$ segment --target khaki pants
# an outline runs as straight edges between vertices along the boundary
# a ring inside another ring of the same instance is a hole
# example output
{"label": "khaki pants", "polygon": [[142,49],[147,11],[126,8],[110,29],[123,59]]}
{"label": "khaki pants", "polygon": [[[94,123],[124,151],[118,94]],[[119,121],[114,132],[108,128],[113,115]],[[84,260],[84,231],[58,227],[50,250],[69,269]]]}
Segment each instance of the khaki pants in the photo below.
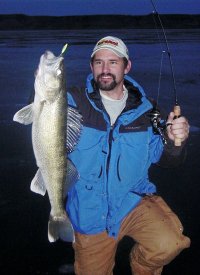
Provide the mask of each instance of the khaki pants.
{"label": "khaki pants", "polygon": [[125,218],[121,226],[119,235],[117,239],[108,236],[106,232],[93,235],[86,235],[78,233],[75,233],[75,243],[73,244],[75,252],[75,273],[78,275],[112,275],[115,262],[115,255],[118,243],[125,235],[132,237],[136,242],[130,254],[130,262],[133,275],[157,275],[161,274],[164,265],[168,264],[172,260],[185,248],[190,247],[190,239],[182,234],[183,228],[181,223],[178,218],[164,201],[161,197],[153,195],[144,197],[140,204]]}

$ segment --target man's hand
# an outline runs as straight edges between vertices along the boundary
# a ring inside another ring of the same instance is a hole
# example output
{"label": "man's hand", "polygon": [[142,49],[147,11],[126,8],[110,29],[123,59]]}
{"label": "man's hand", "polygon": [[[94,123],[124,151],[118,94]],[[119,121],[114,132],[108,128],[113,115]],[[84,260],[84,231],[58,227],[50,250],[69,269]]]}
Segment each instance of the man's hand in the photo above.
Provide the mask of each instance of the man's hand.
{"label": "man's hand", "polygon": [[176,137],[177,138],[182,140],[180,141],[183,141],[187,139],[189,135],[189,127],[190,127],[188,122],[186,118],[182,116],[178,118],[174,119],[175,114],[173,113],[175,112],[170,112],[170,113],[168,117],[166,125],[167,125],[167,133],[170,140],[174,141]]}

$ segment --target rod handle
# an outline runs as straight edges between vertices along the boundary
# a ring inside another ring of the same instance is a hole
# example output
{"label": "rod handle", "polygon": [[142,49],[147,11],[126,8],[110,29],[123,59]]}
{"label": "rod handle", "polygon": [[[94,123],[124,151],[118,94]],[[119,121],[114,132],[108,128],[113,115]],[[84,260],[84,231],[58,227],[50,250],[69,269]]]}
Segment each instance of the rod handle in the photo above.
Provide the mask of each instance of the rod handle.
{"label": "rod handle", "polygon": [[[175,105],[174,108],[174,115],[175,113],[174,119],[178,118],[179,116],[180,118],[181,113],[181,109],[179,105]],[[175,146],[181,146],[181,139],[179,138],[175,138],[174,142]]]}

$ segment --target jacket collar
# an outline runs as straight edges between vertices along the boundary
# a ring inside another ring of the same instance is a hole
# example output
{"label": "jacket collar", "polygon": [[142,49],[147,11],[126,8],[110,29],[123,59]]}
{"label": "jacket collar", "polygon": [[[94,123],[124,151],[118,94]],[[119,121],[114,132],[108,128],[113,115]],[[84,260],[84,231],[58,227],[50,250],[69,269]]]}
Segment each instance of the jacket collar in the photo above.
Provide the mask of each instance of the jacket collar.
{"label": "jacket collar", "polygon": [[[128,99],[124,111],[127,111],[132,109],[136,109],[141,104],[143,100],[142,99],[145,95],[145,94],[141,86],[134,80],[130,77],[129,76],[125,76],[124,80],[124,84],[128,91]],[[86,82],[87,88],[87,95],[90,100],[95,104],[97,108],[101,110],[103,109],[103,105],[102,103],[100,94],[98,89],[94,81],[93,74],[90,74],[87,79],[87,84]]]}

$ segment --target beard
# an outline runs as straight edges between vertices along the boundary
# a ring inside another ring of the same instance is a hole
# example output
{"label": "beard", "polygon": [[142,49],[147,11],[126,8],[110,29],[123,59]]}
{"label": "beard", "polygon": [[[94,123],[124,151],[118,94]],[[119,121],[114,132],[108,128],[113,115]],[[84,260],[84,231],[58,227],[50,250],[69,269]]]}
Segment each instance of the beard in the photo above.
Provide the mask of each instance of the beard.
{"label": "beard", "polygon": [[[110,91],[114,89],[117,85],[116,79],[115,75],[109,73],[107,74],[101,73],[103,74],[101,74],[97,76],[97,80],[95,80],[96,85],[98,89],[105,91]],[[105,77],[106,76],[112,77],[113,81],[111,83],[107,83],[101,80],[101,77]]]}

